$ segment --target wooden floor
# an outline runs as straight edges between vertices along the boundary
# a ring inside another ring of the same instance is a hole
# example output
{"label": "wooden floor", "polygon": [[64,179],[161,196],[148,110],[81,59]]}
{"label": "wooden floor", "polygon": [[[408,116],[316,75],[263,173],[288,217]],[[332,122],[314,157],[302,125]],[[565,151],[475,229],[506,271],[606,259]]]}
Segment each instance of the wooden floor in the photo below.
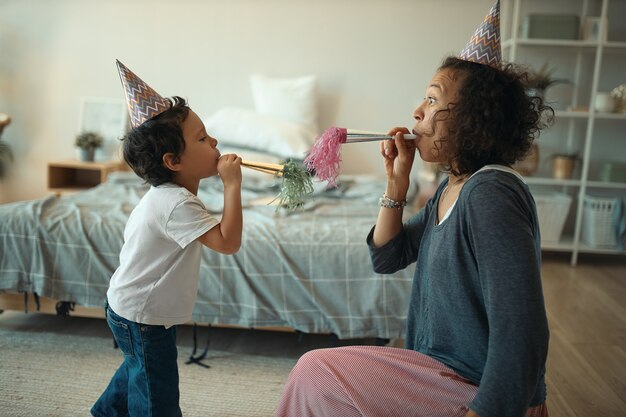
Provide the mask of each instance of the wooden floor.
{"label": "wooden floor", "polygon": [[[543,271],[544,291],[551,331],[550,347],[547,368],[548,404],[551,417],[626,417],[626,257],[583,257],[575,268],[569,265],[569,257],[556,254],[544,254]],[[296,358],[309,349],[349,344],[373,344],[374,340],[336,341],[331,336],[232,329],[204,328],[198,332],[198,344],[204,344],[209,330],[212,349],[270,356],[280,356]],[[37,331],[41,330],[109,337],[109,332],[104,320],[74,317],[64,317],[6,312],[0,315],[0,326],[25,331]],[[191,327],[183,326],[178,333],[181,355],[190,355],[193,341]]]}
{"label": "wooden floor", "polygon": [[598,417],[603,416],[626,417],[626,260],[622,257],[581,258],[577,267],[569,266],[567,257],[544,256],[543,273],[544,292],[551,333],[550,346],[547,367],[548,403],[551,417]]}

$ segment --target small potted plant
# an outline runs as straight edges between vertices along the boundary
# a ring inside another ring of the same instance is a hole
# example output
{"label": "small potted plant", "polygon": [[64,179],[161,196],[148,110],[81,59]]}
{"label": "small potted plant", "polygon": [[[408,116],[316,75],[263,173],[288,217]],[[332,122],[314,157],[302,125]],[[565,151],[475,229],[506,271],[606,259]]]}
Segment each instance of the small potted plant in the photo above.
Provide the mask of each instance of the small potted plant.
{"label": "small potted plant", "polygon": [[537,71],[530,70],[525,81],[525,85],[528,95],[532,97],[544,97],[545,92],[548,88],[557,84],[571,84],[570,80],[553,78],[554,68],[550,68],[547,62]]}
{"label": "small potted plant", "polygon": [[611,95],[614,101],[615,112],[622,113],[626,113],[626,83],[620,85],[616,87],[611,91]]}
{"label": "small potted plant", "polygon": [[95,151],[96,149],[101,147],[103,142],[103,138],[100,134],[93,132],[86,131],[81,133],[76,136],[75,146],[80,149],[80,157],[81,161],[94,161]]}

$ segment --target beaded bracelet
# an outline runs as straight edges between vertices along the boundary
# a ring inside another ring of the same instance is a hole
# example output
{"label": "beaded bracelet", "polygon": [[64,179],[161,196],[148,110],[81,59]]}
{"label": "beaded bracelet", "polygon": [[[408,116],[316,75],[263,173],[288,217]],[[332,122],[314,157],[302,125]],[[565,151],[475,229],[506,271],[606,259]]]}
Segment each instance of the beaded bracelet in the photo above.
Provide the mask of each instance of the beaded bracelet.
{"label": "beaded bracelet", "polygon": [[407,202],[406,200],[398,201],[391,199],[385,194],[379,199],[379,205],[384,208],[400,209],[406,206]]}

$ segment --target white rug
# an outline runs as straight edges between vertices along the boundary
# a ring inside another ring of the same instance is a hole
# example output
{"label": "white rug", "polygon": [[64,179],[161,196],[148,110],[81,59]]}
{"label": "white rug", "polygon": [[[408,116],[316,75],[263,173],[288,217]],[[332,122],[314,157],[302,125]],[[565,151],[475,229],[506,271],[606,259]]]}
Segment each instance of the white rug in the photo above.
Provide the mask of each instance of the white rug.
{"label": "white rug", "polygon": [[[104,389],[122,360],[120,352],[112,348],[112,339],[98,337],[0,329],[0,417],[71,416],[88,416],[90,408]],[[239,354],[220,351],[210,351],[204,362],[210,365],[210,370],[196,365],[185,365],[187,349],[179,349],[179,360],[181,407],[184,416],[194,417],[221,416],[226,417],[273,416],[285,381],[296,360]]]}

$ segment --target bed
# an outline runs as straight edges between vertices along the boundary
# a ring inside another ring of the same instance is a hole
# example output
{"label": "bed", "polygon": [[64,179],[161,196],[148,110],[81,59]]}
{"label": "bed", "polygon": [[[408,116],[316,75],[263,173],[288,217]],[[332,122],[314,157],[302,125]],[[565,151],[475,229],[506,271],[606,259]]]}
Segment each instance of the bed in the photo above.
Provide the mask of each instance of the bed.
{"label": "bed", "polygon": [[[222,255],[208,249],[202,250],[201,275],[198,295],[192,318],[196,323],[254,328],[279,327],[310,333],[331,333],[342,339],[373,337],[387,339],[402,338],[413,272],[412,267],[389,276],[373,273],[365,239],[375,220],[378,209],[377,200],[384,187],[383,180],[365,176],[343,177],[338,189],[326,190],[320,183],[300,211],[290,212],[268,204],[278,193],[279,180],[264,174],[244,177],[242,196],[244,208],[244,229],[241,249],[236,255]],[[71,195],[51,196],[36,200],[11,203],[0,206],[0,291],[2,297],[29,294],[58,301],[75,303],[77,307],[101,311],[110,277],[118,265],[125,223],[131,211],[149,187],[130,171],[110,174],[108,181],[94,188]],[[198,195],[209,210],[219,216],[222,209],[222,185],[218,177],[202,180]],[[10,308],[8,303],[0,301],[0,308]]]}
{"label": "bed", "polygon": [[[326,190],[323,184],[316,183],[316,189],[301,210],[292,213],[268,204],[278,195],[278,180],[266,174],[244,170],[242,197],[244,206],[244,225],[242,246],[238,254],[226,256],[207,249],[202,251],[199,291],[193,313],[194,323],[252,328],[290,329],[308,333],[331,333],[341,339],[366,338],[394,339],[403,337],[413,272],[410,267],[391,276],[373,273],[365,240],[378,214],[378,199],[385,187],[384,180],[365,176],[341,176],[339,188]],[[148,188],[132,171],[111,174],[108,181],[92,189],[71,195],[0,205],[0,309],[35,308],[66,314],[100,316],[110,278],[118,265],[125,224],[131,211]],[[234,152],[249,160],[274,163],[287,159],[302,159],[319,133],[315,76],[276,78],[255,74],[249,78],[255,108],[222,107],[203,120],[208,133],[219,140],[221,153]],[[209,178],[202,181],[198,195],[209,210],[219,215],[222,210],[222,187],[219,178]]]}

